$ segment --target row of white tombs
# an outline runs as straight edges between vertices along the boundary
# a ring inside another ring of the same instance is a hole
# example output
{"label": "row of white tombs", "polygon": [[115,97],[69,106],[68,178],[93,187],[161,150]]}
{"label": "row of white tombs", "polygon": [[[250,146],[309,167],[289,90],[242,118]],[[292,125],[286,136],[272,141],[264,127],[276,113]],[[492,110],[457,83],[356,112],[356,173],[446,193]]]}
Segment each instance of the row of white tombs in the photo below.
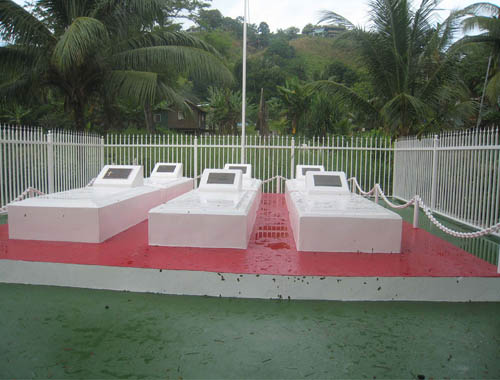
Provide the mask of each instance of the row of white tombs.
{"label": "row of white tombs", "polygon": [[[199,186],[194,190],[194,179],[182,177],[183,163],[157,163],[149,178],[143,178],[143,167],[134,165],[106,165],[92,184],[87,187],[25,199],[8,205],[8,226],[10,239],[100,243],[148,218],[148,245],[157,246],[247,249],[261,200],[262,181],[252,178],[251,164],[227,164],[224,169],[204,169]],[[285,198],[297,251],[399,253],[401,246],[402,220],[399,215],[359,195],[350,192],[344,172],[328,172],[321,166],[297,165],[295,179],[286,180]]]}

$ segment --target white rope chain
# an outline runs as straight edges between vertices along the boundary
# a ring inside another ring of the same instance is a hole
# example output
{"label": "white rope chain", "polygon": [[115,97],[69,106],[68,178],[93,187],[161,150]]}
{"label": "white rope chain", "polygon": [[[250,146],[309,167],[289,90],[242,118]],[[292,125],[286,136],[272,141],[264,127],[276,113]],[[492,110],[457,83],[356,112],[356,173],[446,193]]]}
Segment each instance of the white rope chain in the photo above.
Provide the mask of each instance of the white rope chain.
{"label": "white rope chain", "polygon": [[[15,202],[20,201],[24,199],[31,193],[33,193],[39,195],[44,195],[46,194],[32,187],[28,187],[25,191],[12,201],[13,202]],[[0,214],[8,213],[7,212],[7,205],[3,206],[5,207],[0,208]]]}
{"label": "white rope chain", "polygon": [[370,195],[377,189],[378,193],[389,206],[396,209],[402,209],[417,203],[422,209],[430,221],[438,228],[444,232],[455,237],[462,238],[475,238],[484,236],[500,230],[500,222],[487,228],[473,232],[463,232],[455,231],[445,226],[434,217],[430,209],[422,200],[418,195],[416,195],[406,203],[402,205],[396,205],[390,202],[382,190],[379,184],[376,184],[372,190],[368,192],[362,191],[355,177],[353,177],[347,180],[353,182],[362,195]]}

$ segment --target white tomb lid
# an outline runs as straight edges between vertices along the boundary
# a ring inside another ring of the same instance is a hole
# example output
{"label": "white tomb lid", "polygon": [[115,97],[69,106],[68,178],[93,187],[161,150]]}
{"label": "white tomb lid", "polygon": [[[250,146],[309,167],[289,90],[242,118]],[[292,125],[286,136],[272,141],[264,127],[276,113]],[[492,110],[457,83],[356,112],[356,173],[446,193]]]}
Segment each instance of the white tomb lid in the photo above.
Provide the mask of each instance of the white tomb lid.
{"label": "white tomb lid", "polygon": [[202,175],[200,183],[198,187],[199,191],[232,192],[237,192],[242,190],[242,171],[238,169],[239,170],[221,169],[205,169]]}
{"label": "white tomb lid", "polygon": [[237,164],[232,164],[226,163],[224,167],[224,169],[237,170],[241,170],[243,175],[244,180],[245,179],[251,179],[252,177],[252,165],[250,164],[241,164],[235,163]]}
{"label": "white tomb lid", "polygon": [[307,172],[311,171],[312,172],[324,171],[324,166],[322,165],[297,165],[296,168],[296,172],[295,179],[302,180],[304,180]]}
{"label": "white tomb lid", "polygon": [[153,181],[167,179],[177,179],[182,177],[183,171],[183,163],[163,163],[161,162],[156,164],[150,176]]}
{"label": "white tomb lid", "polygon": [[345,172],[337,171],[308,171],[306,175],[306,190],[308,193],[321,194],[349,194],[350,192],[348,186]]}
{"label": "white tomb lid", "polygon": [[140,165],[105,165],[95,180],[93,184],[94,187],[121,187],[128,188],[142,186],[144,182],[143,173],[143,167]]}

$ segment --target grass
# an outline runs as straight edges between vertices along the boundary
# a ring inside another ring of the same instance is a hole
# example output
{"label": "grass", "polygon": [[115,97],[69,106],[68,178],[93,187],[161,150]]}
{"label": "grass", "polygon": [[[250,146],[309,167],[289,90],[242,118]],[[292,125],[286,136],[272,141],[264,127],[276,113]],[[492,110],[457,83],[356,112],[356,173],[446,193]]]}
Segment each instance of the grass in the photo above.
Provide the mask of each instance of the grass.
{"label": "grass", "polygon": [[497,378],[500,373],[500,303],[359,302],[281,301],[174,296],[36,286],[0,284],[1,309],[0,378],[246,378],[423,378]]}

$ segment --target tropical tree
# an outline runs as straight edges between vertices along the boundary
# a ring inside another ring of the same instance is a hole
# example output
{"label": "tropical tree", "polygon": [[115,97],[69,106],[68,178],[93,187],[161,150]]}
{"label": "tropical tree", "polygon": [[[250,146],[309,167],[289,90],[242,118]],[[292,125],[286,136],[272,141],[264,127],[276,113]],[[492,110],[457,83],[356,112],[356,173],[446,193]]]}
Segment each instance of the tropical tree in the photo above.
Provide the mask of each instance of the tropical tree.
{"label": "tropical tree", "polygon": [[222,134],[230,134],[228,133],[238,134],[237,123],[241,120],[242,100],[240,91],[233,91],[228,88],[221,88],[209,87],[209,111],[207,117],[207,122],[210,127],[217,130]]}
{"label": "tropical tree", "polygon": [[291,124],[290,132],[294,134],[299,130],[299,122],[307,112],[312,99],[312,91],[306,86],[302,84],[296,79],[291,79],[286,81],[285,86],[277,86],[279,98],[282,105],[283,114]]}
{"label": "tropical tree", "polygon": [[482,33],[478,35],[466,36],[456,43],[457,47],[465,44],[478,43],[486,45],[490,47],[490,54],[486,71],[486,81],[487,85],[484,89],[482,98],[486,95],[492,104],[498,104],[500,95],[500,6],[489,3],[481,2],[470,5],[457,14],[460,16],[469,16],[462,21],[462,27],[464,32],[476,31],[478,28]]}
{"label": "tropical tree", "polygon": [[146,115],[156,101],[165,100],[179,105],[184,101],[175,87],[180,74],[196,78],[201,77],[230,81],[231,74],[217,57],[214,48],[192,36],[160,26],[165,22],[165,0],[129,0],[125,2],[117,0],[36,0],[35,11],[31,12],[10,0],[0,0],[0,35],[8,44],[0,48],[0,69],[9,73],[9,79],[0,84],[0,98],[4,96],[21,98],[44,97],[49,91],[55,91],[63,95],[65,110],[71,114],[78,129],[83,129],[86,121],[85,114],[92,102],[102,105],[111,121],[113,104],[117,98],[130,99],[145,107]]}
{"label": "tropical tree", "polygon": [[[438,2],[434,0],[423,0],[417,9],[413,9],[410,2],[406,0],[374,0],[370,3],[372,27],[367,31],[355,27],[352,33],[359,46],[363,61],[367,68],[375,96],[371,99],[367,99],[341,83],[330,80],[315,82],[312,87],[337,94],[352,105],[354,109],[367,114],[374,123],[383,126],[387,133],[397,136],[431,131],[441,127],[446,123],[453,127],[460,125],[473,111],[473,104],[469,100],[467,91],[457,76],[454,67],[458,58],[448,50],[457,27],[455,18],[451,17],[442,24],[433,26],[431,21]],[[443,114],[443,110],[450,110],[451,114]],[[336,23],[341,16],[334,14]],[[353,25],[346,20],[345,25]]]}

